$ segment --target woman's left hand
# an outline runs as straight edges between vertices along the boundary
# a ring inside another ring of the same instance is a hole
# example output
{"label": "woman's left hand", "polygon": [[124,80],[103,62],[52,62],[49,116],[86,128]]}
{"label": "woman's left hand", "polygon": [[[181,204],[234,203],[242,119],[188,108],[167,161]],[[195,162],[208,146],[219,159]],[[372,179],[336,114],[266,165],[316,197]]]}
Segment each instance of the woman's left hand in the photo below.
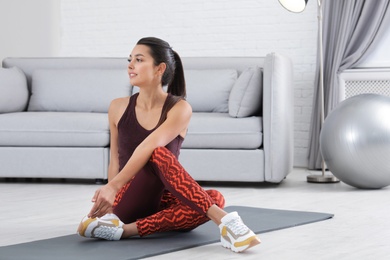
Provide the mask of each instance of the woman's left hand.
{"label": "woman's left hand", "polygon": [[112,205],[113,205],[116,193],[115,189],[113,188],[108,184],[105,185],[97,190],[96,191],[92,199],[92,201],[94,204],[88,215],[89,218],[101,217],[108,213],[112,213]]}

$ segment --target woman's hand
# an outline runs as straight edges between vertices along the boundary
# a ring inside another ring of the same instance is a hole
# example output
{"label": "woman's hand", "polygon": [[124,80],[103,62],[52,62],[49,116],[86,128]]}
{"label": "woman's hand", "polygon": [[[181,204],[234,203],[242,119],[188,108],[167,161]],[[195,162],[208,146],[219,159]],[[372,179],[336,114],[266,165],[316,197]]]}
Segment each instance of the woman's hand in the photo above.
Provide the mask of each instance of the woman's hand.
{"label": "woman's hand", "polygon": [[92,201],[94,204],[91,210],[88,215],[89,218],[101,217],[108,213],[112,213],[112,206],[114,202],[116,194],[117,193],[115,189],[108,184],[106,184],[106,185],[98,189],[95,193],[92,199]]}

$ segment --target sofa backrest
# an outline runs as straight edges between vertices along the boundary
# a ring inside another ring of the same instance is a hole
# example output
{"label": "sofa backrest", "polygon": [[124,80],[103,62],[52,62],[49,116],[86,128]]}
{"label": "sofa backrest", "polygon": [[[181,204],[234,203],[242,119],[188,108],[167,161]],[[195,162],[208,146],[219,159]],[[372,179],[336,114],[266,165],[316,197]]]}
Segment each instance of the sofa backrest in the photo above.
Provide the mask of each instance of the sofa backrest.
{"label": "sofa backrest", "polygon": [[216,92],[211,91],[213,84],[207,84],[201,89],[196,89],[196,94],[194,98],[191,95],[198,84],[193,84],[193,76],[186,75],[186,79],[188,90],[188,102],[192,105],[195,112],[204,112],[197,108],[199,103],[202,108],[202,101],[206,102],[214,103],[213,107],[220,107],[222,109],[206,112],[228,112],[233,117],[244,117],[253,115],[257,115],[261,112],[263,84],[263,67],[267,57],[183,57],[182,60],[185,70],[194,71],[198,72],[197,78],[202,78],[201,74],[210,71],[219,77],[224,77],[227,82],[228,75],[222,75],[221,71],[235,71],[237,76],[236,80],[225,85],[225,92],[219,92],[222,93],[218,100],[212,99]]}
{"label": "sofa backrest", "polygon": [[28,107],[28,111],[51,111],[74,112],[107,112],[111,101],[118,97],[129,95],[131,87],[129,81],[128,76],[125,70],[113,69],[39,69],[34,71],[32,76],[31,95]]}
{"label": "sofa backrest", "polygon": [[233,86],[237,79],[237,71],[233,69],[217,70],[200,70],[186,69],[185,72],[186,87],[187,93],[187,100],[191,105],[194,112],[211,112],[228,113],[228,102],[230,93]]}
{"label": "sofa backrest", "polygon": [[17,67],[23,71],[26,76],[30,95],[27,111],[53,111],[76,112],[107,112],[111,100],[118,97],[127,96],[131,94],[132,88],[129,82],[126,70],[127,60],[119,58],[8,58],[3,61],[3,67],[8,68],[13,67]]}
{"label": "sofa backrest", "polygon": [[[91,112],[107,112],[110,100],[123,96],[131,95],[134,91],[129,82],[126,71],[127,63],[127,58],[8,58],[3,61],[3,68],[17,67],[23,71],[26,77],[30,94],[31,94],[28,109],[32,111],[68,111]],[[185,71],[187,90],[187,99],[193,108],[193,112],[223,112],[235,117],[241,117],[253,114],[260,109],[262,101],[261,95],[262,89],[262,73],[265,57],[183,57],[182,60]],[[254,84],[251,91],[248,84]],[[252,76],[254,72],[258,73],[256,77]]]}

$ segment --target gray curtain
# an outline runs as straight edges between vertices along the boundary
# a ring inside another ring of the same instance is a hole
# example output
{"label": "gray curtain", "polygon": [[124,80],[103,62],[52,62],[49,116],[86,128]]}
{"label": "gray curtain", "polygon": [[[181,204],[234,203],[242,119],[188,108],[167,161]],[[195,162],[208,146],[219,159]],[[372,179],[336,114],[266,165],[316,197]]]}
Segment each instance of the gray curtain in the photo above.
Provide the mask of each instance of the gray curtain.
{"label": "gray curtain", "polygon": [[[390,25],[390,0],[327,0],[323,2],[323,42],[324,64],[324,95],[325,117],[339,102],[338,73],[346,69],[352,68],[358,65],[375,47],[386,30]],[[319,75],[319,59],[317,59],[317,68],[315,80],[312,116],[311,121],[309,151],[309,169],[320,169],[322,159],[319,148],[319,138],[321,127],[321,103]]]}

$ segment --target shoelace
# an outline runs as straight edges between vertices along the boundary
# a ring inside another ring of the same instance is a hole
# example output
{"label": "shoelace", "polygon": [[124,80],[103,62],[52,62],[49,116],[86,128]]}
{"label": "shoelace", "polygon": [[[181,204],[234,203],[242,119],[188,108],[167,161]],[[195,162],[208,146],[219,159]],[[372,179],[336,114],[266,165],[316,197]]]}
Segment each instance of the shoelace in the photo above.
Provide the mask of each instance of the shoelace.
{"label": "shoelace", "polygon": [[242,222],[240,218],[236,218],[229,221],[226,225],[231,230],[237,235],[241,235],[246,233],[248,231],[248,227]]}
{"label": "shoelace", "polygon": [[95,237],[103,238],[104,239],[108,240],[112,240],[115,234],[118,229],[118,227],[112,227],[101,225],[96,229],[94,233],[95,233]]}

